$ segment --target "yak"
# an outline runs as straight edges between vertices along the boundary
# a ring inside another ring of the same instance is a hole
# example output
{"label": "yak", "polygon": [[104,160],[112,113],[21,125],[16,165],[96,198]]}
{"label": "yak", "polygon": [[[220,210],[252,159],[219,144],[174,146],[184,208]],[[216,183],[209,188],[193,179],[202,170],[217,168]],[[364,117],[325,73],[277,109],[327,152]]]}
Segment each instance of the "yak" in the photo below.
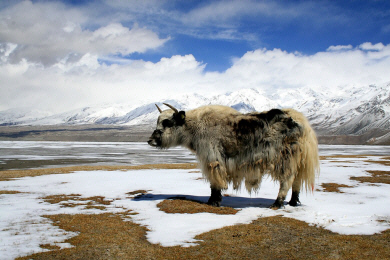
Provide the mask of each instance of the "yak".
{"label": "yak", "polygon": [[222,199],[221,191],[227,189],[228,184],[232,184],[234,189],[239,189],[243,182],[248,192],[258,191],[263,175],[270,175],[273,180],[280,182],[280,189],[275,201],[269,208],[276,209],[283,207],[289,189],[292,188],[292,195],[288,204],[292,206],[300,205],[299,196],[302,186],[305,185],[306,190],[313,191],[316,174],[319,170],[318,144],[316,135],[305,116],[294,109],[274,109],[260,113],[256,112],[243,114],[230,107],[217,105],[204,106],[188,111],[179,111],[171,105],[164,103],[169,109],[163,111],[156,105],[160,113],[157,122],[157,126],[147,143],[152,146],[163,149],[176,146],[182,146],[188,148],[196,154],[203,176],[210,182],[211,194],[207,204],[214,206],[220,206]]}

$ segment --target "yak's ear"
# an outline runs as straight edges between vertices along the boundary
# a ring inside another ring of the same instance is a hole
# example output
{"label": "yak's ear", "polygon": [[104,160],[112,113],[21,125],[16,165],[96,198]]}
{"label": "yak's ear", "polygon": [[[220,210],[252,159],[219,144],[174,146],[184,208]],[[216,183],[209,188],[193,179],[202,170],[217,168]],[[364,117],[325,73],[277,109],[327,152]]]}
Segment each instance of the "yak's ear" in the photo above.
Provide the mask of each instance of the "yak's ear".
{"label": "yak's ear", "polygon": [[176,122],[176,125],[180,126],[184,124],[185,122],[186,114],[185,116],[185,111],[181,111],[179,112],[175,114],[174,113],[174,118]]}

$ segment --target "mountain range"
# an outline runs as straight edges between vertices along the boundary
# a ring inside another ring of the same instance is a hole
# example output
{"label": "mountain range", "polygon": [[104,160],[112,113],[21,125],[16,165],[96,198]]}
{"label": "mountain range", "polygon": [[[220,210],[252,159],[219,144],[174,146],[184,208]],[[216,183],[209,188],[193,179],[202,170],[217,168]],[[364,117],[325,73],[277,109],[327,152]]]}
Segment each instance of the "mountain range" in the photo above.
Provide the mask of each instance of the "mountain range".
{"label": "mountain range", "polygon": [[390,144],[390,83],[380,85],[359,86],[341,86],[333,90],[307,88],[281,89],[264,91],[253,89],[243,89],[236,91],[208,97],[197,94],[188,94],[165,100],[159,100],[155,102],[138,105],[126,104],[108,104],[83,108],[53,115],[46,111],[44,112],[27,109],[12,109],[0,112],[0,125],[4,126],[17,125],[79,125],[86,124],[136,126],[144,125],[149,128],[154,125],[159,113],[154,104],[158,104],[162,109],[166,109],[162,103],[168,103],[182,110],[188,110],[205,105],[216,104],[229,106],[243,113],[268,110],[272,108],[286,108],[290,107],[298,110],[306,115],[321,140],[325,143],[339,143]]}

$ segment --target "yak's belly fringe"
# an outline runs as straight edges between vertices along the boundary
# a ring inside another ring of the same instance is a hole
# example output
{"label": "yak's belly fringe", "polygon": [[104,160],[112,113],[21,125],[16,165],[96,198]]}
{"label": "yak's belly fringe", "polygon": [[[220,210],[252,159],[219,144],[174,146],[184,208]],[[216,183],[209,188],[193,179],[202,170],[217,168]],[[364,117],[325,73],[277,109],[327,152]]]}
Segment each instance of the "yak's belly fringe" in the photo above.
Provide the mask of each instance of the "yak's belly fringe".
{"label": "yak's belly fringe", "polygon": [[233,189],[240,189],[241,185],[245,182],[245,186],[248,192],[256,192],[260,187],[263,176],[268,174],[275,181],[283,181],[288,179],[293,174],[298,174],[297,166],[293,159],[288,162],[284,161],[280,163],[282,165],[258,161],[253,164],[247,164],[249,163],[242,164],[238,167],[228,167],[234,165],[232,163],[227,167],[223,164],[217,161],[201,164],[203,176],[209,181],[212,188],[221,189],[223,190],[228,188],[228,184],[233,184]]}

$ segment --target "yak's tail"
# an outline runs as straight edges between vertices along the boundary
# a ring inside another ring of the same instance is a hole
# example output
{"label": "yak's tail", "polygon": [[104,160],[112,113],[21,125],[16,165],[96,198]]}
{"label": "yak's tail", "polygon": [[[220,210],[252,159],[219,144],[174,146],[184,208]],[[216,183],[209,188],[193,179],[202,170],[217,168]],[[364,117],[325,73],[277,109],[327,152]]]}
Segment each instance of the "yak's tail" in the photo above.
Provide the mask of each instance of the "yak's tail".
{"label": "yak's tail", "polygon": [[294,110],[289,110],[290,115],[298,122],[302,125],[303,129],[303,135],[299,140],[300,152],[301,154],[297,169],[298,173],[295,179],[301,182],[301,187],[305,187],[307,192],[308,191],[314,192],[315,179],[318,177],[320,171],[320,167],[318,151],[318,143],[316,135],[314,131],[311,127],[307,119],[301,113]]}

